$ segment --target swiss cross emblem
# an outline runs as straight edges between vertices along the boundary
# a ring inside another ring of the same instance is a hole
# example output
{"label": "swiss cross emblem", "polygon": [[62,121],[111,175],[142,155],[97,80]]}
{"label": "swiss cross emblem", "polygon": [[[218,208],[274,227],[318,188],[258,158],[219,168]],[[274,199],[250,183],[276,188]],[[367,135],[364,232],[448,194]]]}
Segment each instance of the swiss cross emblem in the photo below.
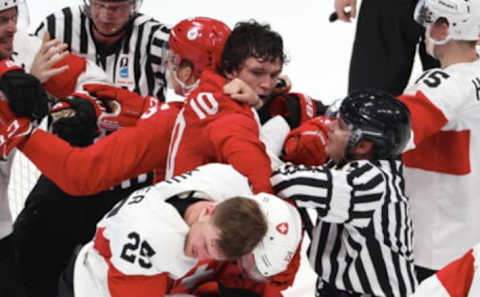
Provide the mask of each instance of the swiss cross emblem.
{"label": "swiss cross emblem", "polygon": [[288,223],[284,222],[286,223],[282,223],[278,224],[276,228],[278,232],[284,235],[287,235],[289,227],[288,228]]}

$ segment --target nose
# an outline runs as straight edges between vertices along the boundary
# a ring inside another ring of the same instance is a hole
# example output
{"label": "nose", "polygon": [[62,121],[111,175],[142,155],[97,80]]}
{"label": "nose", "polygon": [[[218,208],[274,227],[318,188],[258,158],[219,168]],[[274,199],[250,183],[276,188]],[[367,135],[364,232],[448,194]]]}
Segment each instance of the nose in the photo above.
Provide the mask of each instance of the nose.
{"label": "nose", "polygon": [[97,16],[99,20],[103,22],[107,22],[112,21],[113,14],[111,11],[111,9],[104,7],[106,8],[99,8],[97,12]]}
{"label": "nose", "polygon": [[277,80],[270,77],[271,76],[267,76],[261,79],[260,87],[264,93],[260,95],[269,95],[272,91],[275,85],[276,81]]}
{"label": "nose", "polygon": [[17,31],[17,25],[16,21],[12,18],[10,18],[7,23],[5,29],[5,30],[9,32],[14,33]]}

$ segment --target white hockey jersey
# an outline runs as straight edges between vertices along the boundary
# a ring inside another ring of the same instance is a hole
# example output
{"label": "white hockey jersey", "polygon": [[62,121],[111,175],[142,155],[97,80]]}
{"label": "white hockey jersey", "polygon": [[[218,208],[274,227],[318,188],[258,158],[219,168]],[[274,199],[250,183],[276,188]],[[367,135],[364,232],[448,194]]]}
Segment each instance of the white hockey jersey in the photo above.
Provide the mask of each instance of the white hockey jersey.
{"label": "white hockey jersey", "polygon": [[411,200],[415,234],[415,257],[416,265],[437,270],[463,254],[480,240],[478,229],[480,225],[478,190],[480,178],[480,60],[470,63],[461,63],[452,65],[444,69],[433,69],[425,72],[399,99],[407,104],[412,114],[412,129],[414,133],[414,143],[415,149],[407,152],[403,156],[405,168],[406,191]]}
{"label": "white hockey jersey", "polygon": [[[12,232],[12,218],[9,206],[8,193],[9,178],[15,150],[13,150],[7,160],[0,160],[0,240]],[[17,31],[14,38],[14,52],[11,58],[28,72],[30,69],[35,56],[38,50],[40,49],[42,41],[38,38],[21,31]],[[109,83],[104,72],[92,62],[86,61],[86,70],[76,77],[76,85],[75,90],[79,91],[82,90],[83,85],[87,83]],[[61,74],[62,76],[71,75],[68,71],[65,73]]]}
{"label": "white hockey jersey", "polygon": [[[74,288],[76,297],[105,296],[150,296],[151,292],[157,292],[158,296],[167,293],[170,288],[182,285],[194,288],[195,283],[214,270],[210,262],[200,263],[195,259],[187,257],[184,253],[185,240],[189,228],[176,209],[164,200],[173,196],[195,192],[195,197],[209,198],[219,202],[232,197],[252,195],[247,179],[233,169],[230,165],[218,164],[209,164],[155,185],[134,192],[126,199],[118,203],[97,225],[97,233],[93,242],[83,247],[76,261],[74,276]],[[123,281],[116,281],[116,277],[121,277]]]}

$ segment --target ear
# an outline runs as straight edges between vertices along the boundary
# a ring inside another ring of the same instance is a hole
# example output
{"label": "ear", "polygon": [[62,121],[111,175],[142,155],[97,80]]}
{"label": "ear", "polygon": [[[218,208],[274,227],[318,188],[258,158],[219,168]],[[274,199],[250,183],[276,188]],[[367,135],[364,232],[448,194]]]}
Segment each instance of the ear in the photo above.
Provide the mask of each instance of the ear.
{"label": "ear", "polygon": [[374,143],[368,140],[361,140],[353,149],[353,153],[358,156],[363,156],[368,154],[373,150],[374,144]]}
{"label": "ear", "polygon": [[208,215],[213,215],[214,212],[217,205],[218,204],[213,202],[209,204],[208,204],[205,210],[204,211],[205,214]]}
{"label": "ear", "polygon": [[442,40],[446,39],[449,34],[450,28],[450,27],[447,23],[443,23],[443,21],[439,26],[440,28],[439,33],[441,40]]}

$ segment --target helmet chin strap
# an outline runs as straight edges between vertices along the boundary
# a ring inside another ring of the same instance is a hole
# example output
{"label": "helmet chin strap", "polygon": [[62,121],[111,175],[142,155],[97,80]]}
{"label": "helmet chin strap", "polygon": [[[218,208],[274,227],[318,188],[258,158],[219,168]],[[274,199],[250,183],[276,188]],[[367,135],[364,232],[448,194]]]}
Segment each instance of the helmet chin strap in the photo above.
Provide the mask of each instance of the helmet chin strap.
{"label": "helmet chin strap", "polygon": [[198,79],[193,83],[189,85],[186,84],[178,78],[176,71],[171,71],[170,69],[170,75],[167,75],[167,85],[170,87],[174,86],[170,80],[174,79],[173,80],[180,86],[181,90],[181,95],[185,97],[189,95],[192,90],[196,88],[199,84],[199,79]]}
{"label": "helmet chin strap", "polygon": [[443,45],[447,43],[451,40],[451,38],[450,34],[443,40],[439,41],[432,38],[431,35],[431,30],[432,26],[430,25],[426,27],[425,37],[427,41],[425,45],[426,45],[426,52],[430,55],[435,58],[437,58],[434,53],[434,50],[435,46],[439,45]]}

